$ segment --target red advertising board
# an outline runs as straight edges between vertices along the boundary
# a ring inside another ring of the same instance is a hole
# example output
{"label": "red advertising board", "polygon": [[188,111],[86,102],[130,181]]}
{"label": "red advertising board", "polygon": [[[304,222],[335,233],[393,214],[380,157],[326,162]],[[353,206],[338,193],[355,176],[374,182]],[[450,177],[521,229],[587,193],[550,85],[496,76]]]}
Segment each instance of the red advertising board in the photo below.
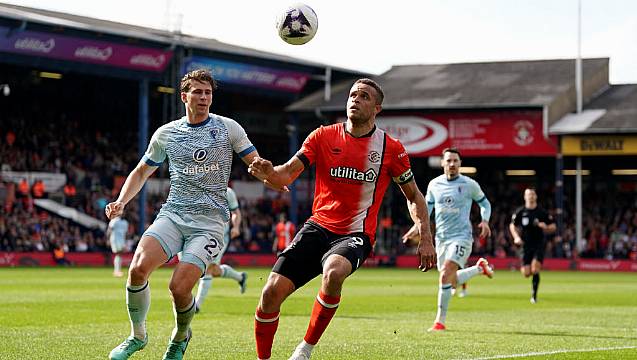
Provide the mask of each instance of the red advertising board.
{"label": "red advertising board", "polygon": [[543,133],[542,111],[513,111],[503,110],[501,111],[430,112],[424,113],[408,113],[396,115],[379,116],[376,120],[377,125],[394,137],[400,140],[410,155],[418,157],[431,156],[439,156],[442,150],[447,147],[457,147],[463,155],[475,157],[484,156],[552,156],[556,154],[557,138],[545,139]]}
{"label": "red advertising board", "polygon": [[[544,270],[562,271],[575,270],[580,271],[637,272],[637,262],[625,260],[587,259],[545,259],[543,266]],[[56,266],[52,254],[44,252],[28,252],[24,253],[0,252],[0,267],[31,266]],[[224,255],[223,262],[233,266],[272,267],[277,257],[273,254],[229,254]],[[375,256],[370,258],[364,263],[364,267],[386,267],[384,266],[418,269],[418,259],[416,255],[403,255],[392,258],[388,256]],[[67,253],[65,258],[75,266],[112,266],[112,253]],[[520,258],[508,257],[510,258],[489,258],[489,262],[497,269],[501,270],[508,269],[519,269],[520,263]],[[122,264],[125,268],[129,265],[133,254],[123,254]],[[178,261],[176,257],[167,262],[168,266],[175,265]],[[477,256],[469,259],[468,264],[472,264],[478,261]]]}

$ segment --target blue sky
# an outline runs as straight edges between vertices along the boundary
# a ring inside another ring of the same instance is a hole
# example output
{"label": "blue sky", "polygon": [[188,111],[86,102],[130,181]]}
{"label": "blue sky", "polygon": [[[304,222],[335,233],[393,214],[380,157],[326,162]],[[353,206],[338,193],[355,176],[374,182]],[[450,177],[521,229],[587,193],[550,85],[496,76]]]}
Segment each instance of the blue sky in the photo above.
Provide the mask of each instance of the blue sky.
{"label": "blue sky", "polygon": [[[305,2],[314,8],[319,18],[319,31],[310,43],[300,46],[287,45],[277,37],[274,25],[277,14],[294,2],[283,0],[182,1],[168,0],[112,0],[99,2],[72,0],[2,0],[6,3],[43,8],[138,25],[164,29],[174,29],[181,19],[181,32],[230,43],[341,67],[380,74],[394,65],[511,60],[574,58],[577,54],[577,0],[404,0],[356,2],[329,0],[314,0]],[[582,0],[582,37],[581,48],[583,57],[610,57],[610,83],[637,83],[637,1],[625,0]]]}

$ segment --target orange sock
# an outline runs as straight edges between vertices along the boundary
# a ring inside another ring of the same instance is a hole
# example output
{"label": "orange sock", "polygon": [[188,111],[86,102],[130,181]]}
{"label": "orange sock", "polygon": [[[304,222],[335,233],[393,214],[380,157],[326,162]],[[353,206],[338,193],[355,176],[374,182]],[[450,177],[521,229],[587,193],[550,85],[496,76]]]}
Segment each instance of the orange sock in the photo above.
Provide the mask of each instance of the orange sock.
{"label": "orange sock", "polygon": [[340,302],[340,296],[329,296],[320,291],[317,297],[315,300],[308,328],[304,339],[308,344],[315,345],[317,344],[321,336],[329,324],[335,313]]}
{"label": "orange sock", "polygon": [[279,312],[271,313],[263,313],[260,308],[257,308],[255,315],[255,334],[257,355],[259,359],[269,359],[271,356],[271,352],[274,336],[277,330],[279,319]]}

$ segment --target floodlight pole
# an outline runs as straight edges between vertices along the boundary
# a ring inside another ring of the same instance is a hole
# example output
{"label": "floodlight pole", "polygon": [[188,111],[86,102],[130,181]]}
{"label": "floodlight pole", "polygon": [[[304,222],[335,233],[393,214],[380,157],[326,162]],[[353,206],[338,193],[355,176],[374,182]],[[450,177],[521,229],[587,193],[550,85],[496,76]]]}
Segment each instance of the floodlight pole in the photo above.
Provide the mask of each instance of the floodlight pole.
{"label": "floodlight pole", "polygon": [[[583,247],[582,238],[583,240],[582,217],[582,161],[581,156],[578,156],[576,160],[576,207],[575,211],[576,219],[576,247],[577,257],[581,254]],[[575,83],[576,92],[577,114],[582,114],[582,69],[581,46],[581,25],[582,11],[581,0],[578,0],[577,31],[577,47],[576,70],[575,76],[576,84]]]}

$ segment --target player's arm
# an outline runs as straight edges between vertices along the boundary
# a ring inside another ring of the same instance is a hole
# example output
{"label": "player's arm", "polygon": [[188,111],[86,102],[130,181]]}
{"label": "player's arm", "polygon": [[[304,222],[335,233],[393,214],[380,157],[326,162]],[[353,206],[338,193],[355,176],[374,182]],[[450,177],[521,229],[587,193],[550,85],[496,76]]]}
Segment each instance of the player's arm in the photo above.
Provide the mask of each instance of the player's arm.
{"label": "player's arm", "polygon": [[509,230],[514,240],[514,244],[519,245],[521,245],[523,241],[522,240],[517,227],[515,223],[518,215],[517,212],[513,214],[512,219],[509,225]]}
{"label": "player's arm", "polygon": [[556,225],[551,216],[545,213],[543,217],[544,217],[544,221],[540,221],[537,226],[544,231],[542,232],[546,234],[551,234],[555,232],[557,228]]}
{"label": "player's arm", "polygon": [[426,271],[432,268],[436,265],[436,254],[433,246],[432,235],[431,236],[427,205],[424,196],[418,188],[413,178],[411,181],[399,185],[406,199],[411,218],[414,222],[414,226],[416,226],[420,235],[420,240],[417,251],[420,258],[419,270]]}
{"label": "player's arm", "polygon": [[299,157],[295,155],[283,165],[273,166],[270,161],[257,156],[250,164],[249,169],[249,173],[261,180],[265,184],[278,189],[287,189],[287,185],[291,184],[305,169],[305,164],[301,161]]}
{"label": "player's arm", "polygon": [[478,226],[481,228],[481,232],[480,237],[483,238],[489,237],[491,235],[491,231],[489,225],[489,221],[491,214],[491,205],[489,200],[485,197],[477,202],[480,209],[481,218],[481,222]]}
{"label": "player's arm", "polygon": [[489,226],[489,222],[491,214],[491,205],[489,201],[477,182],[471,181],[473,185],[472,199],[476,202],[480,209],[481,218],[481,222],[478,226],[481,230],[480,234],[480,238],[485,238],[491,236],[491,231]]}
{"label": "player's arm", "polygon": [[147,180],[157,168],[157,166],[152,166],[148,164],[143,160],[142,159],[128,176],[124,184],[116,201],[108,204],[105,209],[106,216],[111,219],[122,214],[125,206],[141,189]]}
{"label": "player's arm", "polygon": [[237,238],[240,234],[240,227],[242,219],[242,216],[240,208],[231,211],[231,223],[232,225],[230,234],[232,239]]}

